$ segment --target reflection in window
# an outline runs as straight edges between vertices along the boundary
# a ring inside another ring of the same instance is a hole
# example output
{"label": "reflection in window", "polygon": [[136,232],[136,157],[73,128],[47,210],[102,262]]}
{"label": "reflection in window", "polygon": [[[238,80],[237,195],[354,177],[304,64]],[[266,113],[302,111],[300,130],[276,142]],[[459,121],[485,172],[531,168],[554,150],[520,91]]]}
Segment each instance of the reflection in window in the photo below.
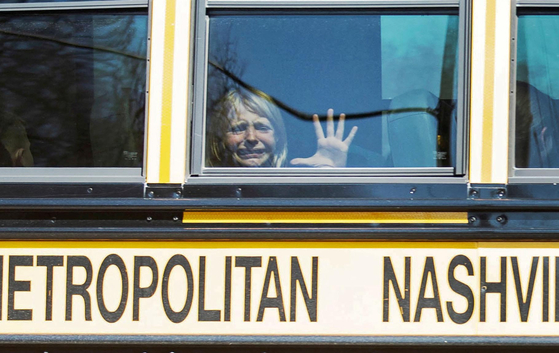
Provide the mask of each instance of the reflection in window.
{"label": "reflection in window", "polygon": [[[76,1],[74,0],[3,0],[2,3],[44,3],[61,2],[65,2]],[[77,0],[82,2],[87,1],[112,1],[110,0]]]}
{"label": "reflection in window", "polygon": [[5,13],[0,16],[0,43],[2,55],[0,62],[0,166],[68,167],[138,167],[142,166],[146,72],[147,14],[127,11],[110,12],[49,12],[17,15]]}
{"label": "reflection in window", "polygon": [[559,15],[528,13],[519,16],[518,22],[517,77],[515,159],[515,166],[521,168],[559,168],[559,153],[557,144],[559,140],[559,60],[559,39],[556,34],[559,29]]}
{"label": "reflection in window", "polygon": [[[387,14],[361,12],[357,13],[332,14],[328,13],[279,15],[272,13],[230,14],[210,13],[209,36],[209,54],[206,111],[206,142],[205,163],[206,167],[441,167],[454,166],[454,151],[456,124],[458,21],[457,11],[425,13]],[[320,125],[313,121],[313,114],[319,115]],[[334,122],[327,123],[329,114]]]}

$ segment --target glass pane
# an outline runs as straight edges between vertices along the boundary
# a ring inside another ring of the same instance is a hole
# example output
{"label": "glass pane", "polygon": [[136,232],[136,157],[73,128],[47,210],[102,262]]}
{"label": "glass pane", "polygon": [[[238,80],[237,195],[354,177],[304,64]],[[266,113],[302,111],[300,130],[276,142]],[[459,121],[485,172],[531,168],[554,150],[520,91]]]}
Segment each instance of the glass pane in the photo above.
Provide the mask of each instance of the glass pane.
{"label": "glass pane", "polygon": [[79,1],[77,2],[98,1],[113,1],[111,0],[3,0],[2,3],[40,3],[59,2],[74,2]]}
{"label": "glass pane", "polygon": [[[206,111],[206,142],[205,163],[206,167],[441,167],[454,165],[454,143],[456,126],[458,15],[453,12],[414,13],[371,13],[362,11],[339,14],[325,13],[293,14],[261,13],[217,14],[210,16],[209,35],[209,54]],[[329,129],[326,122],[329,109],[333,109],[334,127]],[[313,114],[319,115],[320,127],[313,123]],[[345,125],[339,118],[345,113]]]}
{"label": "glass pane", "polygon": [[559,168],[559,152],[556,146],[559,140],[559,60],[559,38],[556,34],[559,29],[559,15],[528,14],[519,16],[518,25],[517,76],[515,162],[516,167],[525,168]]}
{"label": "glass pane", "polygon": [[147,14],[124,11],[108,12],[15,14],[5,13],[0,16],[0,104],[2,115],[0,130],[0,166],[68,167],[141,167],[143,158],[145,91],[146,78]]}

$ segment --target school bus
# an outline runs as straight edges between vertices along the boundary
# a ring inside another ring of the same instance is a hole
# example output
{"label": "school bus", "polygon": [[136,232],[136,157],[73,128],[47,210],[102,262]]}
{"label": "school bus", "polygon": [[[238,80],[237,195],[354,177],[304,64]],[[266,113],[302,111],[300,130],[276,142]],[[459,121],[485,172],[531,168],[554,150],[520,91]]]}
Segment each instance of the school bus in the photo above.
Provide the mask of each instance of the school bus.
{"label": "school bus", "polygon": [[173,350],[197,347],[205,351],[304,351],[380,349],[384,347],[448,350],[527,346],[553,349],[559,342],[559,186],[559,59],[559,0],[6,0],[0,7],[0,349],[53,351],[90,348],[125,351]]}

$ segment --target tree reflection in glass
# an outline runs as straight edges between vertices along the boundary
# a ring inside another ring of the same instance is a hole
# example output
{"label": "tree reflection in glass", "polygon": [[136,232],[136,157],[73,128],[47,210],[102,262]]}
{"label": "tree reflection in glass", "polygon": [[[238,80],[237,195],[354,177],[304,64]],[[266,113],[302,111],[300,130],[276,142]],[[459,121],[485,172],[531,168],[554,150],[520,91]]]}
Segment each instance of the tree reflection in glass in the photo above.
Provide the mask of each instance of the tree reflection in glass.
{"label": "tree reflection in glass", "polygon": [[249,166],[282,167],[453,167],[456,126],[458,31],[458,11],[413,13],[361,11],[339,13],[323,11],[282,14],[272,11],[221,12],[216,10],[210,12],[206,104],[206,167],[240,167],[249,165],[241,163],[217,163],[215,144],[216,128],[227,121],[227,114],[218,114],[223,97],[232,91],[249,92],[273,105],[282,117],[288,148],[287,157],[281,165],[253,163]]}
{"label": "tree reflection in glass", "polygon": [[0,43],[2,55],[0,63],[0,140],[4,149],[0,153],[7,151],[24,148],[23,156],[11,163],[4,158],[1,166],[72,167],[138,167],[142,166],[145,101],[147,28],[147,14],[127,11],[114,12],[54,12],[30,14],[5,14],[0,17]]}

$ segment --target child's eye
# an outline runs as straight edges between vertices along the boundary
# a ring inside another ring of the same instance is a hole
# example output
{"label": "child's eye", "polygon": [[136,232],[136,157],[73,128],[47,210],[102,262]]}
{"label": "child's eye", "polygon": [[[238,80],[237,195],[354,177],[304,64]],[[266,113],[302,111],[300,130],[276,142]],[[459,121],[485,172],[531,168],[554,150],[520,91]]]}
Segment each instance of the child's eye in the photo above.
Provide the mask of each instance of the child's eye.
{"label": "child's eye", "polygon": [[255,130],[263,132],[267,132],[272,130],[274,129],[270,126],[266,124],[260,123],[255,123],[254,126]]}
{"label": "child's eye", "polygon": [[243,123],[238,123],[240,124],[235,124],[230,127],[230,133],[237,134],[241,134],[245,132],[247,128],[247,124]]}

